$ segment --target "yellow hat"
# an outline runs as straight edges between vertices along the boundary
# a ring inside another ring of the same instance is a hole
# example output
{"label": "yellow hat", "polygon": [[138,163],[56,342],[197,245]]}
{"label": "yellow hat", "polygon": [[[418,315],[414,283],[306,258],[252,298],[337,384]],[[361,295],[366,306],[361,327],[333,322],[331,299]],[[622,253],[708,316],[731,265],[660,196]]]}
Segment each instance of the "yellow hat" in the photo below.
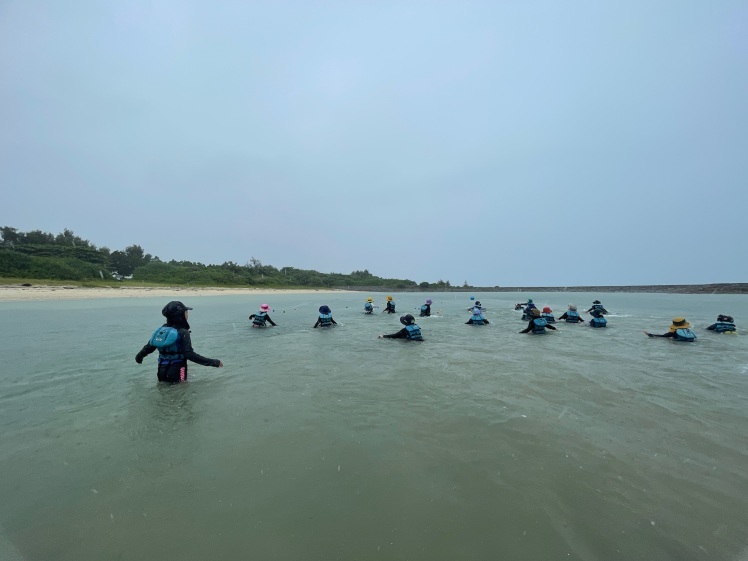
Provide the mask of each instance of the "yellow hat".
{"label": "yellow hat", "polygon": [[394,298],[393,297],[389,295],[385,297],[387,298],[386,299],[389,301],[390,301]]}
{"label": "yellow hat", "polygon": [[367,302],[373,302],[373,298],[372,297],[368,297],[367,300]]}
{"label": "yellow hat", "polygon": [[678,329],[690,328],[691,324],[683,317],[677,317],[672,319],[672,324],[670,327],[670,332],[674,332]]}

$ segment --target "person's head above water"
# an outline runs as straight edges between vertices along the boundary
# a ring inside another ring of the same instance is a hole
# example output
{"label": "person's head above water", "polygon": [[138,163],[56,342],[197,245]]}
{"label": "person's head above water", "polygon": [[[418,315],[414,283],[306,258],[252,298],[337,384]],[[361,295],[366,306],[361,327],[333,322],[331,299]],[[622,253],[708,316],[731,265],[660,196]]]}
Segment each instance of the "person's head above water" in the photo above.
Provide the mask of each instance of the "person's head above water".
{"label": "person's head above water", "polygon": [[162,316],[167,317],[182,316],[187,310],[192,310],[193,308],[185,306],[182,302],[178,301],[170,301],[162,310]]}
{"label": "person's head above water", "polygon": [[320,305],[319,312],[322,314],[331,314],[331,309],[326,305],[322,305],[321,307]]}
{"label": "person's head above water", "polygon": [[534,316],[540,316],[541,314],[540,310],[536,309],[538,308],[533,308],[531,311],[531,315]]}
{"label": "person's head above water", "polygon": [[598,300],[594,300],[593,303],[594,304],[600,304],[602,303]]}
{"label": "person's head above water", "polygon": [[369,302],[373,302],[373,298],[372,297],[368,297],[366,301]]}
{"label": "person's head above water", "polygon": [[414,316],[410,314],[407,314],[400,317],[400,322],[404,325],[409,325],[414,324],[415,320]]}
{"label": "person's head above water", "polygon": [[389,295],[385,297],[387,301],[392,301],[393,299],[394,298],[390,295]]}
{"label": "person's head above water", "polygon": [[577,306],[574,304],[570,304],[569,303],[568,308],[571,311],[575,311],[577,310]]}
{"label": "person's head above water", "polygon": [[672,323],[670,327],[670,331],[673,332],[679,329],[686,329],[691,327],[691,325],[685,318],[681,317],[673,318]]}
{"label": "person's head above water", "polygon": [[552,312],[551,308],[546,306],[547,307],[544,307],[542,311],[545,313],[550,313]]}
{"label": "person's head above water", "polygon": [[425,303],[428,305],[431,305],[432,303],[432,299],[428,298]]}
{"label": "person's head above water", "polygon": [[260,309],[264,311],[268,311],[269,309],[269,305],[267,304],[261,304]]}

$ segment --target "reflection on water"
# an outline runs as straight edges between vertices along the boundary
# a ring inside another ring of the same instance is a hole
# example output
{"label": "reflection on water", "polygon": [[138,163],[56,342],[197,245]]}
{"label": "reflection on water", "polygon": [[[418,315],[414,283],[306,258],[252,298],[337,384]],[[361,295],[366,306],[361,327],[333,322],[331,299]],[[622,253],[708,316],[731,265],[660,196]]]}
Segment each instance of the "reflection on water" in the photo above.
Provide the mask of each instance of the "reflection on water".
{"label": "reflection on water", "polygon": [[[0,460],[1,523],[9,549],[29,560],[170,559],[497,559],[744,559],[746,545],[748,353],[744,336],[722,337],[702,331],[721,312],[748,319],[745,297],[611,294],[603,299],[611,314],[606,330],[559,324],[559,332],[542,337],[516,334],[525,326],[512,306],[528,295],[481,294],[490,326],[466,327],[466,294],[397,295],[401,314],[416,309],[427,295],[434,299],[435,317],[419,318],[426,340],[423,344],[377,339],[375,335],[399,330],[398,316],[362,315],[364,294],[276,296],[271,303],[278,328],[251,330],[245,317],[260,304],[240,297],[202,297],[189,302],[196,351],[225,361],[225,369],[191,366],[187,385],[157,384],[154,357],[137,366],[133,357],[159,319],[160,301],[107,302],[1,305],[0,350],[12,368],[0,375],[0,416],[4,429]],[[664,331],[674,315],[686,315],[700,336],[693,346],[645,338],[641,330]],[[583,305],[595,295],[535,294],[536,303],[562,310],[569,301]],[[329,304],[340,327],[325,331],[311,329],[320,304]]]}

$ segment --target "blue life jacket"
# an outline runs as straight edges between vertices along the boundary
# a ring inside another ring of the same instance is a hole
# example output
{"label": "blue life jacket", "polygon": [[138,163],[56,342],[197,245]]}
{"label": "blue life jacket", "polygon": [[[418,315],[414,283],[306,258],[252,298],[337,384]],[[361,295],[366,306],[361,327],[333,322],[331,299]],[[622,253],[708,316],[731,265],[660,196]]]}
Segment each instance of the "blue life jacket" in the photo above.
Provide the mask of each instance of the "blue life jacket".
{"label": "blue life jacket", "polygon": [[580,317],[577,311],[573,310],[568,310],[566,313],[566,322],[573,323],[577,323],[580,321]]}
{"label": "blue life jacket", "polygon": [[365,312],[366,313],[372,313],[373,309],[373,304],[369,302],[368,302],[364,304]]}
{"label": "blue life jacket", "polygon": [[599,311],[602,313],[604,309],[603,305],[601,304],[593,304],[591,312],[592,311]]}
{"label": "blue life jacket", "polygon": [[686,328],[682,328],[675,331],[675,340],[680,341],[691,342],[695,341],[696,337],[695,333],[690,329]]}
{"label": "blue life jacket", "polygon": [[390,312],[395,312],[395,302],[393,301],[388,301],[387,304],[387,310],[392,311]]}
{"label": "blue life jacket", "polygon": [[329,327],[333,325],[332,322],[332,314],[320,314],[319,317],[319,326],[324,327]]}
{"label": "blue life jacket", "polygon": [[480,314],[473,313],[471,317],[471,322],[472,320],[473,324],[482,325],[484,324],[485,318],[479,313]]}
{"label": "blue life jacket", "polygon": [[600,327],[606,327],[607,323],[607,319],[601,316],[602,317],[593,317],[590,321],[590,325],[597,328]]}
{"label": "blue life jacket", "polygon": [[408,340],[418,340],[422,341],[423,340],[420,328],[417,324],[411,324],[411,325],[404,326],[408,333]]}
{"label": "blue life jacket", "polygon": [[555,318],[553,314],[549,313],[542,313],[541,316],[542,318],[546,319],[547,323],[555,323]]}
{"label": "blue life jacket", "polygon": [[721,333],[729,331],[736,331],[736,327],[734,323],[728,322],[717,322],[714,326],[714,332]]}
{"label": "blue life jacket", "polygon": [[532,334],[546,334],[546,328],[547,322],[545,318],[540,317],[533,320],[533,325]]}
{"label": "blue life jacket", "polygon": [[425,304],[420,307],[420,310],[422,314],[426,312],[427,311],[429,307]]}
{"label": "blue life jacket", "polygon": [[159,363],[161,364],[184,359],[184,355],[181,352],[181,340],[177,329],[173,327],[161,326],[154,331],[149,341],[150,344],[159,349]]}
{"label": "blue life jacket", "polygon": [[267,313],[264,311],[260,311],[255,314],[255,316],[253,319],[253,325],[262,326],[263,328],[266,324],[266,319]]}

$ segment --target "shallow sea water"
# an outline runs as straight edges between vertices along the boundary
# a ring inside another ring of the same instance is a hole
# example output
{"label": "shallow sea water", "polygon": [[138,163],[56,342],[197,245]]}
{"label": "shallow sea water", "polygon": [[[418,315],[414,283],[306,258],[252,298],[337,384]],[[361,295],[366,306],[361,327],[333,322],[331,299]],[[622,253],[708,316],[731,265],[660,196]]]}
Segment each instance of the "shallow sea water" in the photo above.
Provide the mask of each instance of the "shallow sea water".
{"label": "shallow sea water", "polygon": [[[469,298],[465,293],[394,294],[399,314],[363,315],[364,293],[278,295],[273,297],[209,296],[187,299],[195,351],[224,361],[223,370],[190,364],[188,384],[157,384],[154,354],[137,366],[134,356],[160,321],[161,298],[0,303],[0,417],[3,429],[0,450],[0,560],[196,560],[219,559],[306,560],[400,559],[405,560],[748,560],[748,339],[743,335],[717,335],[703,330],[721,313],[733,314],[739,326],[748,326],[748,298],[736,295],[530,293],[538,306],[550,305],[558,317],[572,301],[585,310],[597,296],[611,313],[606,330],[557,323],[559,331],[545,336],[518,335],[526,324],[512,306],[529,294],[475,294],[488,309],[489,326],[467,326]],[[377,339],[377,334],[399,331],[398,315],[416,310],[427,296],[433,298],[433,317],[417,319],[427,340],[422,343]],[[675,315],[687,316],[699,338],[694,345],[645,337],[641,330],[664,333]],[[250,330],[247,316],[268,298],[276,328]],[[340,326],[329,330],[311,329],[321,304],[328,304]],[[371,294],[381,307],[385,294]]]}

